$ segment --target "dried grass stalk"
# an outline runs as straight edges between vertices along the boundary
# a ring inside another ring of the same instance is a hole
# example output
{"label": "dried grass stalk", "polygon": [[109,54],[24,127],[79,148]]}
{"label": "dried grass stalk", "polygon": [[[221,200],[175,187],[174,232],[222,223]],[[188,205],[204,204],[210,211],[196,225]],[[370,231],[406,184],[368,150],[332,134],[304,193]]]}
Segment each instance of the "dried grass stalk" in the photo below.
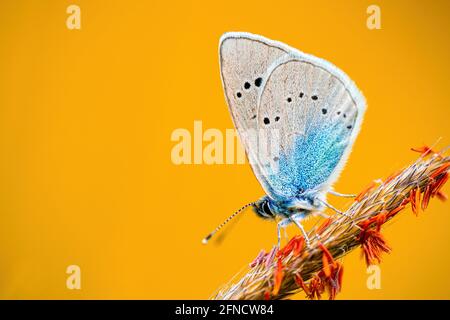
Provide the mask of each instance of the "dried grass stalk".
{"label": "dried grass stalk", "polygon": [[232,281],[218,291],[212,299],[233,300],[241,300],[284,299],[291,295],[303,290],[310,299],[320,299],[326,291],[332,300],[340,290],[343,277],[343,266],[337,260],[356,248],[361,246],[367,265],[379,263],[383,253],[387,253],[391,250],[381,233],[381,226],[393,218],[409,204],[415,214],[426,209],[430,199],[436,197],[444,201],[446,197],[442,192],[442,186],[448,181],[450,166],[450,156],[445,157],[427,147],[412,150],[423,153],[419,159],[408,167],[382,181],[373,182],[357,196],[344,215],[335,215],[323,221],[321,225],[310,230],[311,246],[306,248],[302,237],[298,235],[294,237],[281,249],[274,248],[268,253],[262,251],[250,265],[249,270],[236,282]]}

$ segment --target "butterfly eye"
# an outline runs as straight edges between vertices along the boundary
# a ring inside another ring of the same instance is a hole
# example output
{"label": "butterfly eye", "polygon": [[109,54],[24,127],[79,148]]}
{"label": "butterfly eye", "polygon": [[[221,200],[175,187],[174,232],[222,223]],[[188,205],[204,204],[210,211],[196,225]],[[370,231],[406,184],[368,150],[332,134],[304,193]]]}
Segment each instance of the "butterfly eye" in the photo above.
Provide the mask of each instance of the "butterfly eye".
{"label": "butterfly eye", "polygon": [[241,92],[237,92],[236,96],[239,98],[243,97],[242,96]]}
{"label": "butterfly eye", "polygon": [[249,82],[245,82],[244,87],[246,90],[250,89],[251,86]]}
{"label": "butterfly eye", "polygon": [[269,217],[273,215],[269,207],[268,202],[264,202],[262,206],[262,208],[263,212],[269,216]]}
{"label": "butterfly eye", "polygon": [[310,98],[313,100],[318,100],[318,96],[314,95]]}
{"label": "butterfly eye", "polygon": [[255,85],[256,87],[260,87],[262,83],[262,78],[260,77],[255,80]]}

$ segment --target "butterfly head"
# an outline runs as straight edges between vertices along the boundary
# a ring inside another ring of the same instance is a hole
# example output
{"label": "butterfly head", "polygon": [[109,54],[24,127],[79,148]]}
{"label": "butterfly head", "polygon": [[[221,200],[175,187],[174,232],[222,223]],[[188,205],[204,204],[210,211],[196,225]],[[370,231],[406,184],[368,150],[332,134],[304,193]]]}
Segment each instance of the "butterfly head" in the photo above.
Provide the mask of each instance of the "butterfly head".
{"label": "butterfly head", "polygon": [[253,209],[256,214],[262,218],[267,219],[275,219],[275,218],[277,214],[273,202],[269,197],[265,196],[258,200],[253,203]]}

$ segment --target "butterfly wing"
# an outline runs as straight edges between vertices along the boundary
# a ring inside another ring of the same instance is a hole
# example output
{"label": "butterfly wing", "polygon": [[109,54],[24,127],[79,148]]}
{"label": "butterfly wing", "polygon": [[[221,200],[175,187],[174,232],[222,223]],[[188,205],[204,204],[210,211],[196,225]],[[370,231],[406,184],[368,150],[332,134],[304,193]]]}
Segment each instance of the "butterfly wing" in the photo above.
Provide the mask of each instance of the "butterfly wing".
{"label": "butterfly wing", "polygon": [[269,197],[281,199],[289,199],[303,194],[325,192],[338,177],[348,157],[359,131],[365,109],[365,99],[347,75],[326,61],[297,51],[290,57],[280,58],[268,71],[268,75],[258,102],[257,125],[270,134],[279,131],[279,156],[264,159],[267,164],[259,169],[270,189]]}
{"label": "butterfly wing", "polygon": [[258,128],[257,121],[257,102],[267,75],[267,69],[278,59],[288,53],[289,48],[281,43],[275,42],[253,34],[231,32],[223,35],[220,41],[219,48],[219,56],[221,76],[225,94],[229,109],[242,144],[252,165],[253,171],[266,192],[268,192],[268,184],[265,178],[260,172],[256,157],[257,141],[255,133]]}

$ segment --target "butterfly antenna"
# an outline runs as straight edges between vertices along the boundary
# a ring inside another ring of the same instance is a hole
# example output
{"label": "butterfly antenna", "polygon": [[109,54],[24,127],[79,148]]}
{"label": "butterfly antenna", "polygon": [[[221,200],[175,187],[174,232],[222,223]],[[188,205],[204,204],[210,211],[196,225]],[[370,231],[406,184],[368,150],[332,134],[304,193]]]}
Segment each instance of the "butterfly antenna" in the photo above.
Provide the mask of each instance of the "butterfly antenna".
{"label": "butterfly antenna", "polygon": [[208,242],[212,237],[212,236],[225,226],[229,221],[236,217],[239,213],[243,212],[246,208],[254,204],[254,202],[250,203],[245,205],[235,212],[230,216],[223,222],[218,226],[202,240],[203,245],[204,244],[207,244]]}

